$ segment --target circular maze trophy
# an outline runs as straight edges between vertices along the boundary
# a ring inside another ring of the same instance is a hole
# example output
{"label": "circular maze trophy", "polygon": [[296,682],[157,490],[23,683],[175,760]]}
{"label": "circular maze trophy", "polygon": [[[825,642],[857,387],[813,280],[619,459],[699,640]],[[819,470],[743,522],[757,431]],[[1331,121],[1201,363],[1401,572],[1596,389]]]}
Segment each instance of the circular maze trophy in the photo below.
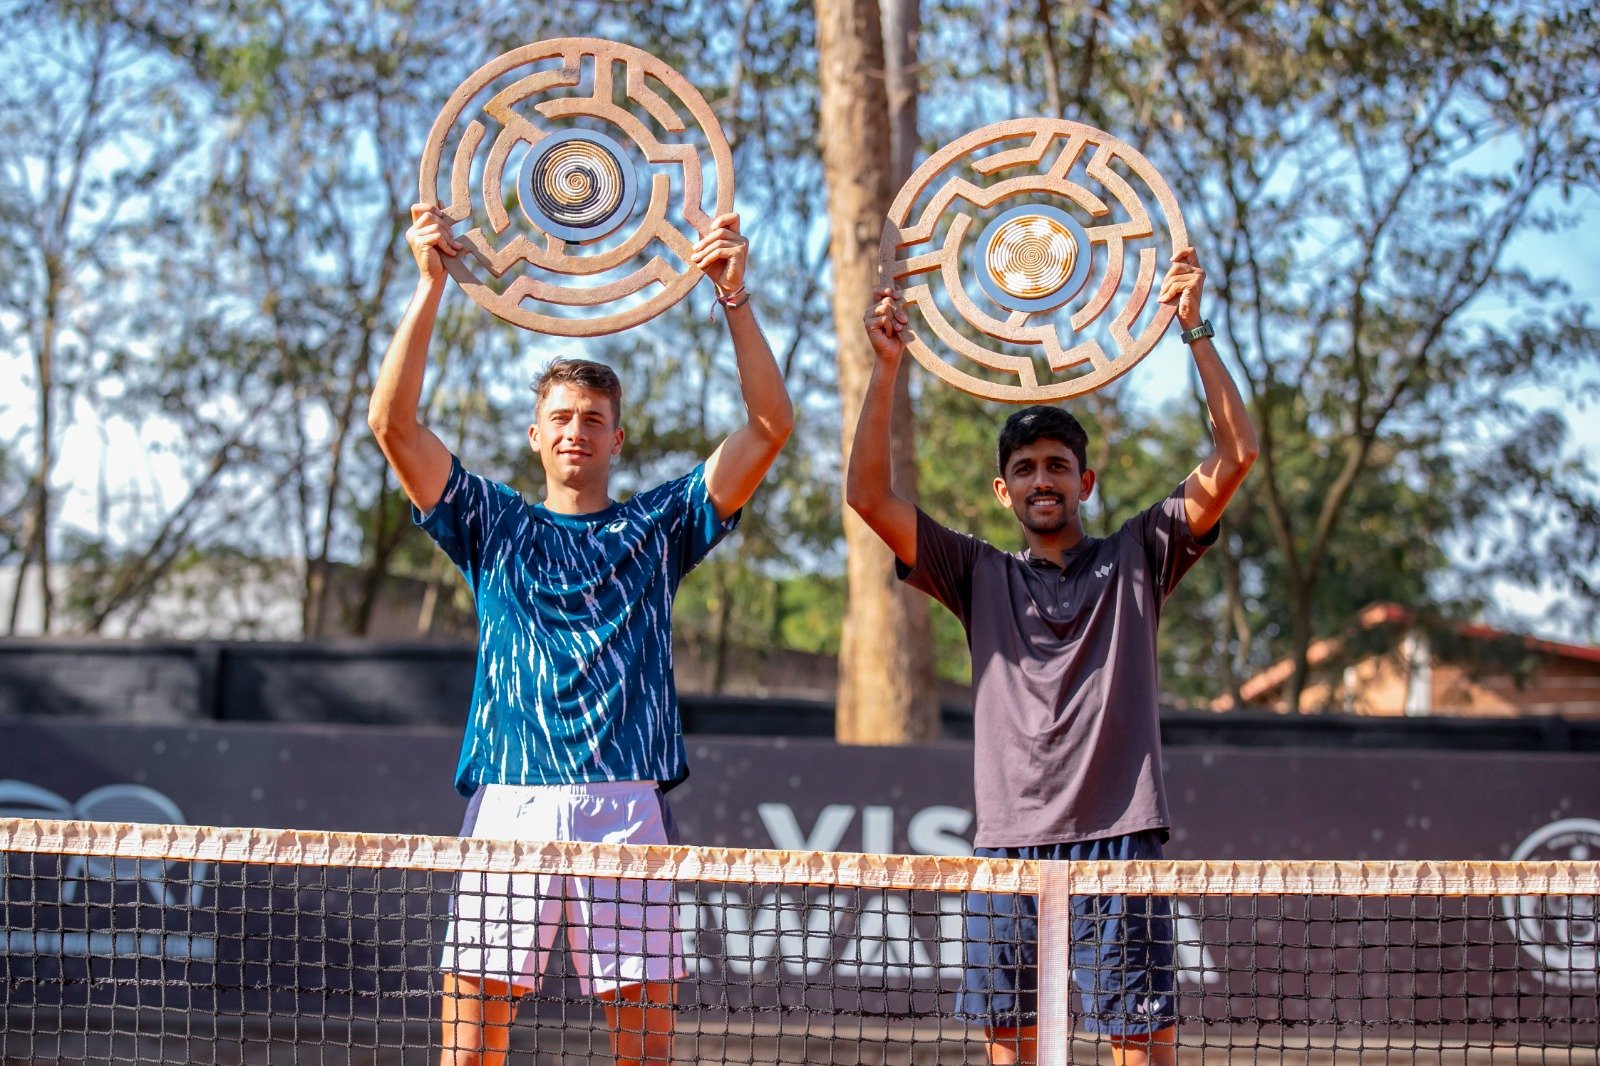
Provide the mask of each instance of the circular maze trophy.
{"label": "circular maze trophy", "polygon": [[910,322],[904,334],[908,349],[925,368],[957,388],[980,397],[1012,403],[1056,402],[1089,392],[1127,372],[1152,349],[1177,312],[1151,299],[1159,270],[1188,242],[1178,205],[1164,180],[1138,150],[1093,127],[1066,120],[1034,118],[1001,122],[973,131],[939,150],[916,170],[894,200],[880,243],[883,279],[900,287]]}
{"label": "circular maze trophy", "polygon": [[731,152],[714,114],[702,96],[677,72],[643,50],[598,38],[559,38],[527,45],[501,55],[477,70],[451,95],[430,130],[420,169],[420,200],[442,205],[442,214],[454,223],[471,222],[471,228],[455,235],[463,254],[443,258],[448,272],[477,303],[509,322],[545,334],[594,337],[623,330],[656,317],[687,294],[703,275],[688,259],[696,234],[708,230],[711,218],[733,209],[734,193]]}

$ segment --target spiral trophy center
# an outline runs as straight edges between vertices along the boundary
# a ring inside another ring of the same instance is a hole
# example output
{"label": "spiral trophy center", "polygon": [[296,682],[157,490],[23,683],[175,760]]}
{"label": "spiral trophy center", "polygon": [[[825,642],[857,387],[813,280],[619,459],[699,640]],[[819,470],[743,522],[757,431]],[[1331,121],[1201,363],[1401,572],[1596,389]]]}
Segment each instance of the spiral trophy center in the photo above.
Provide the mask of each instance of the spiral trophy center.
{"label": "spiral trophy center", "polygon": [[1064,211],[1051,205],[1029,204],[1007,210],[987,226],[978,242],[980,257],[978,276],[982,289],[1006,310],[1032,312],[1059,306],[1074,296],[1087,279],[1089,267],[1088,238],[1080,224]]}
{"label": "spiral trophy center", "polygon": [[560,239],[579,243],[598,240],[619,228],[632,212],[637,192],[637,180],[626,153],[615,140],[593,130],[569,130],[553,134],[529,149],[520,174],[519,193],[523,213],[532,224]]}
{"label": "spiral trophy center", "polygon": [[1077,243],[1070,230],[1055,219],[1042,215],[1028,215],[1013,219],[995,230],[984,257],[996,282],[1008,293],[1021,299],[1037,299],[1052,294],[1066,284],[1072,274],[1077,258]]}

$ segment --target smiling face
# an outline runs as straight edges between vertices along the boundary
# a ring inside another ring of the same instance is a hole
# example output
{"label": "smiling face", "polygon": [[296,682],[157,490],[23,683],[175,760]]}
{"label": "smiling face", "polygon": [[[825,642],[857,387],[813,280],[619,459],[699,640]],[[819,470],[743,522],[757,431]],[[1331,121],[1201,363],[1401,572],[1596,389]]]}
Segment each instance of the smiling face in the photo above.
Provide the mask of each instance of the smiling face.
{"label": "smiling face", "polygon": [[601,392],[563,383],[550,388],[539,405],[536,422],[529,430],[530,444],[541,460],[547,479],[571,488],[603,487],[608,483],[611,460],[621,452],[624,434],[616,424],[616,412],[613,402]]}
{"label": "smiling face", "polygon": [[1092,493],[1095,477],[1093,470],[1080,470],[1077,455],[1064,442],[1050,439],[1041,439],[1017,448],[1008,455],[1002,476],[994,479],[994,491],[1001,504],[1011,509],[1028,533],[1043,537],[1072,533],[1081,538],[1080,503]]}

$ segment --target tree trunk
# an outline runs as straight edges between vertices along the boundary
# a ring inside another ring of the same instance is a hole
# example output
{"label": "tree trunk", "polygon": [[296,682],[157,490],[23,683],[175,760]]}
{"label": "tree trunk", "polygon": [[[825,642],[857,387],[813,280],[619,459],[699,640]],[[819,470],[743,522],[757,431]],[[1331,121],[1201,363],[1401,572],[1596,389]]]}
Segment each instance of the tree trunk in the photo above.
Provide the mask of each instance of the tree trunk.
{"label": "tree trunk", "polygon": [[[827,185],[844,460],[847,465],[856,418],[871,374],[873,357],[860,321],[878,279],[877,242],[894,193],[889,118],[880,9],[875,0],[816,0],[821,94],[821,137]],[[931,644],[926,600],[895,579],[893,554],[855,514],[846,508],[843,522],[846,542],[848,603],[841,644],[836,736],[843,742],[892,744],[929,739],[937,735],[938,709],[933,686]],[[898,493],[916,499],[915,451],[908,384],[903,373],[896,387],[893,469]]]}
{"label": "tree trunk", "polygon": [[50,507],[50,479],[54,461],[53,391],[54,347],[58,285],[57,271],[51,269],[41,343],[36,352],[35,367],[37,393],[36,418],[38,429],[38,453],[28,495],[30,503],[22,554],[8,620],[8,633],[16,634],[31,564],[37,564],[40,595],[39,633],[48,635],[52,630],[53,596],[49,539]]}
{"label": "tree trunk", "polygon": [[1097,109],[1092,113],[1094,76],[1098,47],[1098,31],[1102,21],[1109,21],[1107,0],[1099,0],[1088,14],[1084,40],[1077,65],[1077,77],[1073,94],[1073,100],[1076,113],[1073,117],[1081,121],[1103,121],[1105,116]]}
{"label": "tree trunk", "polygon": [[[378,495],[373,507],[374,514],[371,531],[372,555],[361,573],[358,597],[350,617],[349,634],[361,637],[368,636],[383,588],[389,576],[389,571],[409,524],[408,504],[402,500],[395,500],[396,508],[391,508],[386,467],[386,472],[380,481]],[[430,599],[436,590],[431,584],[424,593],[424,610],[431,614],[433,607]]]}
{"label": "tree trunk", "polygon": [[1311,613],[1315,581],[1305,586],[1291,589],[1290,616],[1291,655],[1293,663],[1293,670],[1284,690],[1286,713],[1293,715],[1302,713],[1302,700],[1310,675],[1309,650],[1313,639]]}
{"label": "tree trunk", "polygon": [[712,621],[712,629],[709,649],[709,688],[712,695],[722,695],[727,685],[727,676],[731,654],[731,640],[732,618],[735,594],[731,587],[731,575],[724,566],[716,569],[718,602]]}
{"label": "tree trunk", "polygon": [[[112,35],[103,27],[98,27],[81,102],[69,125],[77,126],[72,139],[61,138],[62,155],[52,150],[43,185],[49,191],[38,204],[49,213],[41,218],[42,228],[26,236],[40,244],[44,264],[45,288],[35,355],[37,399],[38,455],[30,489],[31,509],[8,622],[8,632],[15,634],[30,563],[37,563],[40,592],[40,633],[48,634],[52,631],[54,607],[50,548],[51,480],[55,458],[53,417],[57,343],[72,273],[77,197],[83,187],[90,158],[104,136],[102,128],[93,118],[103,105]],[[56,132],[65,134],[67,126],[58,126]]]}
{"label": "tree trunk", "polygon": [[419,636],[431,635],[435,622],[439,598],[445,593],[444,584],[448,576],[445,563],[447,557],[441,552],[435,552],[430,562],[427,582],[416,622],[416,631]]}
{"label": "tree trunk", "polygon": [[1045,96],[1045,106],[1049,117],[1064,118],[1062,102],[1060,62],[1051,9],[1051,0],[1037,0],[1036,21],[1041,40],[1041,49],[1044,66]]}
{"label": "tree trunk", "polygon": [[1224,597],[1225,605],[1220,627],[1221,643],[1221,667],[1226,690],[1232,709],[1240,710],[1244,708],[1241,686],[1249,664],[1249,651],[1252,633],[1244,603],[1239,553],[1234,538],[1225,536],[1219,546],[1223,571]]}
{"label": "tree trunk", "polygon": [[890,199],[913,172],[919,143],[919,72],[920,0],[885,0],[882,6],[885,81],[890,129],[892,163]]}

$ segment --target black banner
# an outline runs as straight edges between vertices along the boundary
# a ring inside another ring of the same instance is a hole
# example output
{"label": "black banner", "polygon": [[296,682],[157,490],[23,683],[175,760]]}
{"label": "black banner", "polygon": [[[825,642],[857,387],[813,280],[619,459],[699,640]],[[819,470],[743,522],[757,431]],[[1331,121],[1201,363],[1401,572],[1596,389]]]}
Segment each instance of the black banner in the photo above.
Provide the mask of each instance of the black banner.
{"label": "black banner", "polygon": [[[325,1015],[328,999],[348,999],[344,1017],[426,1019],[455,881],[448,875],[3,855],[7,1011],[39,1004],[144,1004],[158,987],[163,1010]],[[1593,899],[1264,899],[1175,899],[1178,978],[1184,1014],[1223,1023],[1426,1027],[1443,1035],[1480,1033],[1519,1018],[1518,1038],[1596,1043],[1600,938]],[[1600,859],[1600,755],[1190,748],[1168,751],[1166,768],[1175,826],[1168,857],[1216,859]],[[465,803],[450,787],[458,736],[444,730],[228,725],[130,726],[61,720],[0,722],[0,816],[445,834],[456,832]],[[973,827],[970,746],[856,748],[815,740],[690,738],[692,778],[669,796],[687,843],[804,850],[968,854]],[[832,1009],[918,1013],[960,981],[961,902],[919,893],[860,893],[845,901],[824,890],[754,886],[678,885],[675,905],[696,980],[706,989],[749,988],[714,1006],[735,1010],[818,1004],[798,980],[829,969],[845,997],[830,992]]]}

